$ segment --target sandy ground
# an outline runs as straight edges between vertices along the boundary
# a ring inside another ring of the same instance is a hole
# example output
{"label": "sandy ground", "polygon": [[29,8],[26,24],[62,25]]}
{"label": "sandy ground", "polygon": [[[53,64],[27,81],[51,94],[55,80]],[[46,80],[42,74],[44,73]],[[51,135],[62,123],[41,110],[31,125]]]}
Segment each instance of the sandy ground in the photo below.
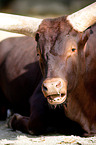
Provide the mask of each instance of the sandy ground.
{"label": "sandy ground", "polygon": [[62,135],[58,134],[60,135],[53,134],[55,135],[39,136],[34,136],[26,134],[20,133],[22,132],[16,131],[16,132],[12,130],[7,127],[7,121],[1,121],[0,124],[0,145],[58,145],[62,144],[67,145],[73,144],[71,145],[96,145],[96,137],[90,137],[86,138],[75,136],[71,135],[73,136],[67,136]]}

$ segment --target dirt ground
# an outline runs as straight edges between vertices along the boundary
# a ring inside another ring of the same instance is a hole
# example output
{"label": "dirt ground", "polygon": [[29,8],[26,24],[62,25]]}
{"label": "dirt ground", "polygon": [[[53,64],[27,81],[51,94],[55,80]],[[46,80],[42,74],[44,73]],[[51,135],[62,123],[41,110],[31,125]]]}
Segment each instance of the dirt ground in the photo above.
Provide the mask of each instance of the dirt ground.
{"label": "dirt ground", "polygon": [[34,136],[26,134],[20,133],[22,132],[16,131],[16,132],[12,130],[7,127],[7,121],[1,121],[0,124],[0,145],[61,145],[59,144],[67,145],[71,145],[69,144],[76,145],[96,145],[96,137],[90,137],[86,138],[75,136],[71,135],[73,136],[67,136],[62,135],[58,134],[60,135],[53,134],[55,135],[39,136]]}

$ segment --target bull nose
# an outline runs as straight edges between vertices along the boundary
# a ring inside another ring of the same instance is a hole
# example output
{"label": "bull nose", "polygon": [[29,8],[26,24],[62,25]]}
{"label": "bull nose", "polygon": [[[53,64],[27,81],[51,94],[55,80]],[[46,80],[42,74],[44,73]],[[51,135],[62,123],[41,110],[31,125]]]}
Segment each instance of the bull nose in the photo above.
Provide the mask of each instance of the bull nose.
{"label": "bull nose", "polygon": [[63,86],[63,82],[60,80],[54,80],[56,81],[51,80],[48,80],[44,81],[42,86],[43,92],[47,94],[48,92],[48,96],[50,93],[60,93],[61,90]]}
{"label": "bull nose", "polygon": [[62,81],[64,80],[60,78],[53,78],[51,79],[47,79],[43,82],[42,86],[42,90],[45,96],[46,97],[53,94],[59,94],[63,92],[64,93],[66,93],[67,87],[66,82]]}
{"label": "bull nose", "polygon": [[67,92],[67,82],[60,78],[54,78],[50,79],[47,79],[43,82],[42,87],[42,91],[44,95],[47,99],[50,104],[59,104],[63,101],[65,100]]}

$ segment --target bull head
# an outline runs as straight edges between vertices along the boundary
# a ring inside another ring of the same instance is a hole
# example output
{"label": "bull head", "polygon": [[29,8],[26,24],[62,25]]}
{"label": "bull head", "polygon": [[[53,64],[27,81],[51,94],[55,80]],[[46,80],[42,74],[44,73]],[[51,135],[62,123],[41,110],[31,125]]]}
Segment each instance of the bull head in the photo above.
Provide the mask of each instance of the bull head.
{"label": "bull head", "polygon": [[[64,52],[64,57],[70,57],[70,55],[74,55],[75,48],[77,47],[76,44],[79,43],[78,41],[81,33],[96,22],[96,2],[81,10],[66,17],[58,18],[49,20],[49,19],[46,20],[33,18],[6,14],[0,14],[0,29],[2,30],[24,34],[30,36],[34,36],[32,35],[36,34],[37,48],[37,53],[39,53],[40,57],[40,64],[42,72],[45,78],[45,79],[42,85],[42,90],[49,103],[53,105],[62,103],[66,100],[67,94],[67,85],[75,82],[69,82],[66,80],[71,80],[69,76],[67,71],[67,77],[66,75],[64,79],[62,73],[58,75],[59,69],[57,69],[58,71],[53,70],[51,63],[48,62],[48,59],[52,61],[55,65],[59,61],[62,67],[62,63],[66,61],[64,59],[61,55],[62,53],[60,49],[59,56],[58,56],[56,51],[54,47],[56,47],[54,42],[54,45],[51,44],[55,41],[59,33],[59,38],[57,46],[60,48],[63,46],[59,46],[59,41],[61,41],[62,37],[65,37],[65,42],[63,43],[68,42],[64,45],[69,48],[67,51],[68,53]],[[70,34],[76,36],[74,39],[70,37],[71,46],[70,46],[68,33],[69,33],[72,27],[74,31]],[[59,28],[60,22],[62,19],[62,28],[61,28],[63,33],[61,35],[59,32]],[[53,27],[48,28],[50,25],[50,20],[51,22],[51,26],[54,25],[54,30],[50,29]],[[44,57],[45,52],[44,47],[46,47],[47,53],[46,51],[46,56]],[[45,38],[45,32],[48,33],[47,38]],[[48,71],[48,67],[50,63],[50,70],[52,71]],[[74,73],[75,71],[73,70],[72,74],[75,79]],[[73,54],[69,54],[69,50],[71,50]],[[64,66],[61,70],[67,70]],[[46,71],[44,67],[45,65],[47,69],[47,74]],[[57,58],[57,62],[53,61],[56,60],[53,58]],[[51,46],[50,53],[48,51]],[[71,65],[75,70],[74,63],[73,66]],[[64,23],[65,27],[63,29],[63,25]],[[41,54],[42,52],[43,56],[42,58]],[[53,77],[53,71],[55,75]],[[45,43],[42,43],[42,39],[43,41]],[[70,84],[69,86],[69,91],[70,89]],[[80,32],[79,34],[76,32]],[[72,59],[74,59],[73,56]]]}

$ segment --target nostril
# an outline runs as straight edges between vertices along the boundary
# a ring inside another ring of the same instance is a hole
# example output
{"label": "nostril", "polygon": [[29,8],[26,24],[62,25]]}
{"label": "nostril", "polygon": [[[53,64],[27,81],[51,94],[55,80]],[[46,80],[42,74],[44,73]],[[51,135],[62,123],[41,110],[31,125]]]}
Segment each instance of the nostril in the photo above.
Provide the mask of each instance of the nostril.
{"label": "nostril", "polygon": [[61,81],[59,81],[56,85],[57,88],[60,88],[61,86]]}
{"label": "nostril", "polygon": [[47,91],[48,90],[46,86],[45,87],[43,83],[43,91]]}

